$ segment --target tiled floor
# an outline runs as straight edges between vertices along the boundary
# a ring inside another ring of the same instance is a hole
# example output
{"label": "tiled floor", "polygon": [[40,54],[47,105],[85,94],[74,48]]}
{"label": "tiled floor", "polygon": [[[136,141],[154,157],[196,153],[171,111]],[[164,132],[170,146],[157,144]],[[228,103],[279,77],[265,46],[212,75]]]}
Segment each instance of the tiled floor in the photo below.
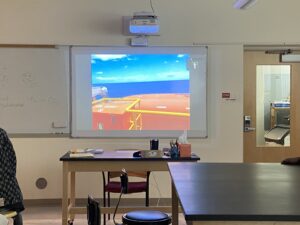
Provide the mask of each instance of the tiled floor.
{"label": "tiled floor", "polygon": [[[61,207],[59,206],[51,206],[47,207],[43,206],[39,207],[40,206],[28,206],[30,207],[26,207],[26,209],[23,213],[23,224],[26,225],[61,225]],[[76,225],[87,225],[87,222],[86,215],[76,215],[76,216],[75,220],[73,224]]]}
{"label": "tiled floor", "polygon": [[[23,213],[23,224],[26,225],[61,225],[61,207],[57,206],[51,206],[47,207],[43,206],[40,207],[36,206],[28,206],[30,207],[26,207],[26,209]],[[87,222],[86,215],[76,215],[76,217],[73,224],[76,225],[87,225]],[[184,219],[181,214],[180,219],[180,225],[186,225]],[[107,225],[113,225],[113,224],[112,220],[111,220],[107,222]],[[120,219],[121,213],[117,219],[118,223],[122,221]]]}

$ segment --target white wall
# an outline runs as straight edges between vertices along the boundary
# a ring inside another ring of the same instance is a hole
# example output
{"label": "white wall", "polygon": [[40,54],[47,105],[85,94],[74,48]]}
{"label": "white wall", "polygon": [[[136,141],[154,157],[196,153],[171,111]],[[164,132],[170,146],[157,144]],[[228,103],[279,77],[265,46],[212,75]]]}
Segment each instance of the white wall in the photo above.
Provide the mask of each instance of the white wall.
{"label": "white wall", "polygon": [[[240,45],[220,45],[216,46],[209,46],[208,57],[208,139],[191,139],[192,147],[192,151],[198,154],[203,162],[242,162],[242,108],[243,104],[242,87],[243,80],[242,71],[242,63],[243,47]],[[58,160],[65,152],[73,148],[99,147],[104,149],[133,148],[149,149],[149,139],[82,139],[60,138],[13,138],[12,140],[17,154],[18,162],[18,178],[25,198],[29,199],[46,198],[61,198],[61,183],[62,163]],[[92,193],[96,196],[101,196],[101,178],[100,174],[88,174],[84,173],[79,175],[77,196],[82,198],[86,197],[87,193]],[[170,197],[170,188],[169,177],[167,173],[152,173],[151,192],[151,197]],[[45,177],[48,182],[48,186],[45,190],[40,190],[35,187],[35,180],[40,177]],[[227,101],[221,98],[221,92],[231,92],[237,100],[235,101]],[[170,141],[167,139],[159,141],[161,147],[168,147]],[[156,183],[159,183],[158,188]]]}
{"label": "white wall", "polygon": [[[232,7],[234,0],[190,0],[186,1],[178,0],[153,0],[153,5],[161,24],[161,36],[150,38],[150,44],[159,45],[190,45],[194,43],[252,43],[267,44],[300,43],[298,28],[300,0],[259,0],[255,6],[248,10],[237,10]],[[16,0],[1,0],[0,15],[0,43],[57,44],[107,45],[121,45],[127,43],[127,39],[121,35],[122,29],[122,16],[130,16],[137,11],[151,11],[149,0],[90,0],[86,1],[78,0],[28,0],[24,1]]]}
{"label": "white wall", "polygon": [[[295,44],[299,43],[300,30],[294,30],[299,20],[298,11],[300,4],[300,0],[259,0],[256,6],[246,11],[239,11],[232,8],[233,1],[213,0],[191,0],[187,1],[175,0],[169,0],[159,1],[153,0],[153,4],[161,24],[161,36],[150,38],[150,45],[185,45],[202,44],[209,45],[208,86],[208,127],[209,137],[205,139],[191,139],[192,150],[198,154],[203,162],[242,162],[243,135],[242,130],[243,102],[243,44]],[[2,0],[0,10],[0,44],[40,44],[95,45],[124,45],[128,43],[128,37],[122,36],[122,16],[127,16],[136,11],[150,10],[149,0],[91,0],[87,1],[75,0],[29,0],[25,1],[11,0]],[[106,149],[112,149],[121,147],[148,148],[149,140],[97,139],[41,138],[12,138],[18,159],[18,179],[26,199],[49,198],[61,198],[61,176],[62,166],[58,158],[72,147],[100,147]],[[99,174],[88,175],[82,174],[78,178],[78,187],[77,196],[85,198],[88,192],[100,196],[101,187]],[[155,173],[152,178],[151,197],[170,197],[169,179],[167,173]],[[48,181],[48,188],[39,191],[35,186],[35,180],[39,177],[45,177]],[[221,99],[221,92],[231,92],[237,100],[227,101]],[[168,140],[163,140],[160,145],[168,145]],[[159,192],[156,186],[156,180],[159,184]]]}

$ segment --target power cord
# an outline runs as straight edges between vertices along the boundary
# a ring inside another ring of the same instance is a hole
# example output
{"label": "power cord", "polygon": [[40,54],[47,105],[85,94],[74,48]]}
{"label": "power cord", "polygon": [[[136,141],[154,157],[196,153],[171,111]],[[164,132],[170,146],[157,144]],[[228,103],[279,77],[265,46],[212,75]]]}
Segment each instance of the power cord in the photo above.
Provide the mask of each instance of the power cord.
{"label": "power cord", "polygon": [[115,225],[124,225],[121,223],[119,223],[115,221],[115,218],[119,205],[123,192],[123,188],[122,186],[121,190],[118,200],[116,207],[114,211],[113,217],[113,221]]}
{"label": "power cord", "polygon": [[121,198],[123,194],[124,193],[128,193],[128,177],[127,173],[125,169],[122,169],[122,172],[120,177],[121,181],[121,188],[119,197],[116,207],[114,211],[113,217],[113,221],[115,225],[124,225],[121,223],[117,223],[115,219],[116,214],[118,209]]}
{"label": "power cord", "polygon": [[150,0],[150,4],[153,14],[155,13],[152,2],[152,0]]}
{"label": "power cord", "polygon": [[157,206],[159,206],[160,200],[162,197],[158,184],[158,182],[157,182],[155,174],[152,175],[152,176],[154,180],[156,189],[157,189],[159,196],[157,203]]}

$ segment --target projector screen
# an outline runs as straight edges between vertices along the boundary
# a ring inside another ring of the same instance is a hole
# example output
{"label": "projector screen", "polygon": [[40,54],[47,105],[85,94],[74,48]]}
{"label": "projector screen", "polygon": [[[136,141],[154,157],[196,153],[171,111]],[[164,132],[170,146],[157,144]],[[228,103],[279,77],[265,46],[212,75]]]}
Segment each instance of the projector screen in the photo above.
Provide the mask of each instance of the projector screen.
{"label": "projector screen", "polygon": [[71,47],[72,67],[72,137],[79,137],[178,137],[183,131],[187,131],[188,137],[207,137],[206,104],[207,48],[203,47]]}

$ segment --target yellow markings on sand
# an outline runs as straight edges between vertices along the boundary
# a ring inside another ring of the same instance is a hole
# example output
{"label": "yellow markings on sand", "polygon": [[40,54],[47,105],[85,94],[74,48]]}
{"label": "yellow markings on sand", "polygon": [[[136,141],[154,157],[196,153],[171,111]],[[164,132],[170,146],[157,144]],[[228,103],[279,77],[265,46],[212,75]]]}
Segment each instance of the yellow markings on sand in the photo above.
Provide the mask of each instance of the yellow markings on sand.
{"label": "yellow markings on sand", "polygon": [[140,103],[141,99],[139,98],[102,98],[101,100],[97,100],[93,101],[92,105],[95,106],[95,105],[100,103],[104,104],[104,102],[110,102],[108,103],[120,101],[123,102],[132,102],[126,107],[125,111],[135,113],[155,114],[158,115],[165,115],[178,116],[189,117],[191,113],[173,112],[162,111],[148,110],[134,109],[135,106]]}

